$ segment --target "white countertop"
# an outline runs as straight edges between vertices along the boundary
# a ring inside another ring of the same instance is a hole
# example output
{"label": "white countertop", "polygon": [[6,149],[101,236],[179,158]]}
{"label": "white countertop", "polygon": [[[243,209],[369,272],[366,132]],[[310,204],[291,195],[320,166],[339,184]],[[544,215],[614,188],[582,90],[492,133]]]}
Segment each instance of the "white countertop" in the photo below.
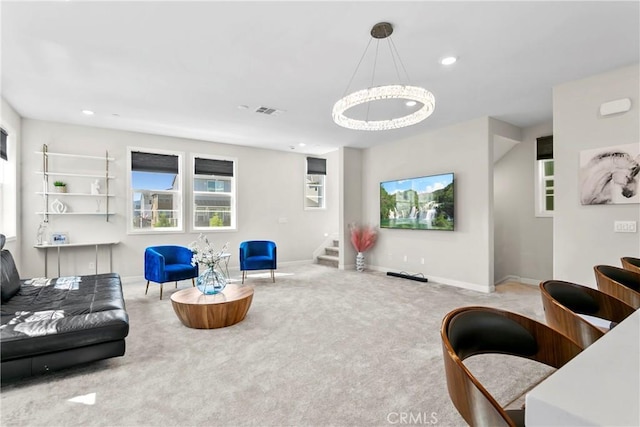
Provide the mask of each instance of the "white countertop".
{"label": "white countertop", "polygon": [[546,426],[560,426],[564,427],[577,426],[640,426],[640,310],[638,310],[529,392],[526,397],[525,423],[527,427]]}

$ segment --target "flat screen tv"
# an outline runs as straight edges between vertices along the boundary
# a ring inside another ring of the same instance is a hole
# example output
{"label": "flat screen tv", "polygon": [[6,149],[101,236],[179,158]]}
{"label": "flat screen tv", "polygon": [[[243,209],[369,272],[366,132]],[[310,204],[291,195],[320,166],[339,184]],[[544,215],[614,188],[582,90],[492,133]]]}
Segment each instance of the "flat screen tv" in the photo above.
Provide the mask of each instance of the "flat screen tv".
{"label": "flat screen tv", "polygon": [[437,230],[454,231],[454,173],[448,173],[442,174],[382,182],[380,184],[380,228],[387,228],[423,230]]}

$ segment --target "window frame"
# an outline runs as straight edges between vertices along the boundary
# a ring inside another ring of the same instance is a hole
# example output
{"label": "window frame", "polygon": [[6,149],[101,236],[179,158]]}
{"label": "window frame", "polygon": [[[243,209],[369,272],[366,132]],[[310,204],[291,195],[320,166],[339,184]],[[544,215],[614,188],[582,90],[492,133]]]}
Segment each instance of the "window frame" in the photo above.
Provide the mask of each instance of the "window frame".
{"label": "window frame", "polygon": [[[536,160],[536,177],[535,181],[536,185],[535,191],[536,199],[535,198],[536,214],[537,217],[554,217],[554,210],[546,210],[546,199],[549,195],[547,194],[547,189],[549,189],[546,185],[546,180],[550,179],[554,181],[554,185],[550,188],[552,192],[550,195],[553,199],[555,208],[555,166],[554,159],[550,159]],[[554,164],[554,175],[545,175],[545,165],[550,162]]]}
{"label": "window frame", "polygon": [[[184,222],[185,222],[184,189],[184,152],[144,147],[127,147],[127,212],[126,216],[127,226],[127,234],[132,235],[161,234],[183,233],[185,229]],[[133,227],[133,197],[135,190],[132,186],[132,152],[140,152],[154,154],[176,156],[178,157],[178,172],[177,176],[178,186],[178,190],[171,190],[149,189],[158,192],[158,194],[172,194],[179,199],[173,206],[178,206],[178,225],[175,227],[160,227],[140,228],[138,229]]]}
{"label": "window frame", "polygon": [[5,131],[5,136],[7,160],[0,158],[0,230],[5,236],[7,240],[16,240],[18,232],[18,218],[19,212],[17,204],[18,198],[18,166],[17,158],[18,152],[16,134],[15,130],[9,126],[2,124],[1,128]]}
{"label": "window frame", "polygon": [[[327,184],[326,163],[326,159],[322,158],[317,158],[325,161],[325,174],[315,173],[309,173],[309,157],[305,157],[304,170],[303,202],[303,209],[312,211],[317,210],[327,210]],[[316,196],[322,200],[322,204],[318,206],[307,206],[308,192],[311,186],[316,187],[318,191],[322,191],[322,196]],[[311,177],[321,177],[321,183],[317,184],[310,182]]]}
{"label": "window frame", "polygon": [[[8,213],[4,211],[5,201],[4,203],[5,193],[4,185],[5,177],[5,169],[6,171],[5,163],[8,163],[8,160],[0,159],[0,230],[2,230],[3,234],[9,229],[8,224],[5,224],[6,218],[9,217]],[[5,237],[16,237],[14,236],[9,236],[5,235]],[[9,233],[12,234],[17,234],[15,233]]]}
{"label": "window frame", "polygon": [[[190,196],[189,201],[190,231],[195,232],[221,232],[238,231],[238,226],[237,220],[238,216],[237,202],[238,198],[237,191],[237,182],[238,158],[212,154],[192,153],[190,157],[190,169],[189,180],[190,186],[189,190]],[[229,226],[211,227],[212,226],[202,227],[196,226],[196,208],[195,204],[196,198],[196,194],[217,193],[213,192],[201,191],[196,192],[195,187],[195,181],[197,177],[213,177],[216,175],[195,175],[195,164],[196,158],[211,160],[229,161],[233,163],[233,176],[229,177],[224,177],[225,180],[230,178],[231,184],[231,192],[218,192],[218,194],[228,195],[230,198],[231,220]]]}

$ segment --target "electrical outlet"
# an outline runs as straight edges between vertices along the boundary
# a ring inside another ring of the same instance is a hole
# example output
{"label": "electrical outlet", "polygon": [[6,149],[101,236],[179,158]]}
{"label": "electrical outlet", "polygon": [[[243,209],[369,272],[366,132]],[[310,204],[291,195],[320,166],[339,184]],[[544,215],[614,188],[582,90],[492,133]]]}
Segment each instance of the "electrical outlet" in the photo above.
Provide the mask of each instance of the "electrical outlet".
{"label": "electrical outlet", "polygon": [[95,270],[95,266],[94,262],[90,262],[89,265],[89,270]]}
{"label": "electrical outlet", "polygon": [[425,263],[425,259],[423,258],[421,258],[421,264],[424,265]]}
{"label": "electrical outlet", "polygon": [[408,258],[407,254],[406,256],[405,254],[403,259],[405,263],[406,261],[407,263]]}
{"label": "electrical outlet", "polygon": [[615,221],[614,224],[614,232],[622,232],[635,233],[637,229],[636,225],[636,221]]}

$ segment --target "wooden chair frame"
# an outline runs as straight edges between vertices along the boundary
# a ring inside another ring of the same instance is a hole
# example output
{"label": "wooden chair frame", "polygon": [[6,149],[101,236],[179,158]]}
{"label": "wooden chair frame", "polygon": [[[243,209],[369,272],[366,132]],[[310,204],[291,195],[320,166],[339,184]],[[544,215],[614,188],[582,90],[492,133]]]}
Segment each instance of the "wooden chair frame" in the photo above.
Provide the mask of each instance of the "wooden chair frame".
{"label": "wooden chair frame", "polygon": [[[624,302],[610,295],[595,289],[566,281],[549,280],[540,283],[541,296],[547,324],[566,335],[584,348],[590,345],[605,334],[606,332],[584,319],[578,314],[590,315],[618,323],[632,314],[636,310]],[[596,311],[582,308],[577,304],[568,307],[552,295],[548,289],[554,285],[561,286],[585,294],[598,306]]]}
{"label": "wooden chair frame", "polygon": [[463,307],[452,311],[446,315],[442,322],[441,333],[444,360],[448,391],[454,405],[468,424],[472,426],[504,426],[517,427],[516,423],[507,410],[503,409],[495,399],[482,385],[467,368],[460,357],[456,353],[449,339],[450,326],[453,319],[460,315],[473,311],[497,314],[512,320],[520,325],[530,333],[536,341],[537,347],[536,353],[529,356],[518,355],[557,368],[562,366],[582,351],[582,347],[561,333],[539,322],[516,313],[485,307]]}
{"label": "wooden chair frame", "polygon": [[626,257],[622,257],[621,260],[622,267],[627,270],[640,274],[640,258]]}
{"label": "wooden chair frame", "polygon": [[[623,301],[635,309],[640,308],[640,273],[636,273],[632,271],[612,266],[602,265],[595,265],[594,270],[598,289],[603,292]],[[607,273],[608,271],[612,272],[625,278],[625,283],[621,282],[611,277]]]}

